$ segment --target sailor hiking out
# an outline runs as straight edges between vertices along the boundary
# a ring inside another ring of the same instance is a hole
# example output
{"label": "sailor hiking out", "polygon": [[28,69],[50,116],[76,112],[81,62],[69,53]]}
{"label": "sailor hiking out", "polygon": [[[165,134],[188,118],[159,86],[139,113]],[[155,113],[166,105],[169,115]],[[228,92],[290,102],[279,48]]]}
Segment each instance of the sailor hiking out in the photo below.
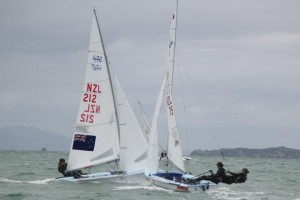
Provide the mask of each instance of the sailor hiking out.
{"label": "sailor hiking out", "polygon": [[[212,170],[207,171],[211,173],[211,175],[206,175],[200,176],[200,175],[188,180],[191,184],[204,180],[210,181],[216,184],[221,183],[230,184],[234,183],[238,184],[239,183],[243,183],[247,181],[247,175],[249,172],[250,171],[246,168],[243,168],[240,172],[236,173],[228,171],[227,170],[228,175],[227,173],[226,175],[226,170],[223,168],[224,166],[222,162],[219,162],[216,164],[218,169],[216,173],[214,174]],[[206,171],[204,174],[207,173]]]}

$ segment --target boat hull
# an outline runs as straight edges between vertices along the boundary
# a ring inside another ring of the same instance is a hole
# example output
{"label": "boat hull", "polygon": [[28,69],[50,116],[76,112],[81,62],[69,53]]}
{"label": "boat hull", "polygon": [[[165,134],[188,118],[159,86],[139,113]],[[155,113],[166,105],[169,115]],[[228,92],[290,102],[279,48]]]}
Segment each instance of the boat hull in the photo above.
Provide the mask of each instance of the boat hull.
{"label": "boat hull", "polygon": [[[148,179],[155,185],[162,188],[175,191],[184,192],[194,192],[205,191],[210,188],[216,186],[216,184],[212,182],[203,180],[194,184],[188,184],[184,174],[180,173],[164,173],[160,172],[160,173],[147,176]],[[194,177],[190,175],[189,175],[186,177]]]}
{"label": "boat hull", "polygon": [[60,177],[56,178],[57,181],[61,181],[78,182],[98,181],[106,181],[104,182],[110,181],[114,181],[132,178],[133,179],[143,177],[144,179],[144,172],[138,171],[140,172],[133,172],[127,173],[117,172],[119,173],[113,172],[106,172],[87,174],[83,175],[79,178],[72,177]]}

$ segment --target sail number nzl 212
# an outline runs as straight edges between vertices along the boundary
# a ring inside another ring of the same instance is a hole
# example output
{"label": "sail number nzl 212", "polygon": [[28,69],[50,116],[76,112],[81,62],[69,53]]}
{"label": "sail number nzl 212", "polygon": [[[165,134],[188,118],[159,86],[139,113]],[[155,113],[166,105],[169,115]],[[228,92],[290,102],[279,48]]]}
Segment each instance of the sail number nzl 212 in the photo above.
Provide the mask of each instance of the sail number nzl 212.
{"label": "sail number nzl 212", "polygon": [[101,93],[101,88],[100,84],[92,83],[87,83],[86,86],[86,93],[83,94],[83,98],[82,99],[84,107],[83,112],[80,116],[80,122],[92,124],[94,121],[95,114],[100,114],[100,105],[97,104],[98,95],[102,94]]}

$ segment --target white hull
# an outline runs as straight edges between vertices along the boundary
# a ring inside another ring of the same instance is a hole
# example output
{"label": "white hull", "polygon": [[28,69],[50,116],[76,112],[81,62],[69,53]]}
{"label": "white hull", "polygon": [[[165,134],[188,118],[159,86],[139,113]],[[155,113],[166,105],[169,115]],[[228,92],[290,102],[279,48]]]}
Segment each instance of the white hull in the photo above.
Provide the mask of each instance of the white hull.
{"label": "white hull", "polygon": [[99,181],[105,181],[105,182],[109,181],[124,180],[122,179],[137,178],[145,176],[143,172],[142,172],[120,173],[122,172],[117,173],[113,172],[102,172],[100,173],[95,173],[84,175],[83,174],[80,178],[70,177],[60,177],[56,178],[57,181],[61,181],[78,182]]}
{"label": "white hull", "polygon": [[[217,185],[213,183],[212,182],[203,180],[195,184],[189,184],[185,182],[182,175],[182,173],[180,178],[179,181],[177,176],[177,181],[175,175],[172,180],[172,177],[167,178],[161,177],[162,174],[166,175],[166,173],[159,173],[159,175],[156,174],[148,176],[147,177],[153,184],[159,187],[174,191],[187,192],[194,192],[205,191],[211,187],[213,187]],[[180,175],[180,173],[169,173],[171,174]]]}

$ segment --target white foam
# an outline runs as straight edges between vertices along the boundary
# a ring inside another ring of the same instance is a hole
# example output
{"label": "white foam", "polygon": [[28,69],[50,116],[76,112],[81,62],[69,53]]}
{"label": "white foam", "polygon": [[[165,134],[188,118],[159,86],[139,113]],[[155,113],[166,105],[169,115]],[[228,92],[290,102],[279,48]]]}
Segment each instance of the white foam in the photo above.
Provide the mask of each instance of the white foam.
{"label": "white foam", "polygon": [[161,191],[170,192],[174,192],[171,190],[169,190],[154,186],[149,186],[143,185],[145,186],[120,186],[113,190],[136,190],[141,189],[153,191]]}
{"label": "white foam", "polygon": [[16,183],[22,183],[22,181],[14,180],[3,178],[0,177],[0,181],[3,182]]}
{"label": "white foam", "polygon": [[233,200],[240,200],[241,198],[254,199],[252,200],[257,199],[257,196],[260,196],[266,194],[263,192],[252,192],[234,191],[230,190],[230,188],[228,187],[222,187],[216,190],[211,190],[207,192],[212,198],[220,199]]}
{"label": "white foam", "polygon": [[50,178],[52,179],[37,180],[33,181],[26,181],[27,183],[36,184],[47,184],[47,183],[55,180],[55,178]]}
{"label": "white foam", "polygon": [[133,184],[146,185],[150,185],[150,182],[144,177],[131,177],[129,176],[123,179],[117,179],[116,181],[117,183],[126,184]]}
{"label": "white foam", "polygon": [[22,181],[9,179],[3,178],[0,177],[0,182],[15,183],[24,183],[39,184],[46,184],[51,181],[52,181],[56,180],[54,178],[41,180],[29,181]]}

